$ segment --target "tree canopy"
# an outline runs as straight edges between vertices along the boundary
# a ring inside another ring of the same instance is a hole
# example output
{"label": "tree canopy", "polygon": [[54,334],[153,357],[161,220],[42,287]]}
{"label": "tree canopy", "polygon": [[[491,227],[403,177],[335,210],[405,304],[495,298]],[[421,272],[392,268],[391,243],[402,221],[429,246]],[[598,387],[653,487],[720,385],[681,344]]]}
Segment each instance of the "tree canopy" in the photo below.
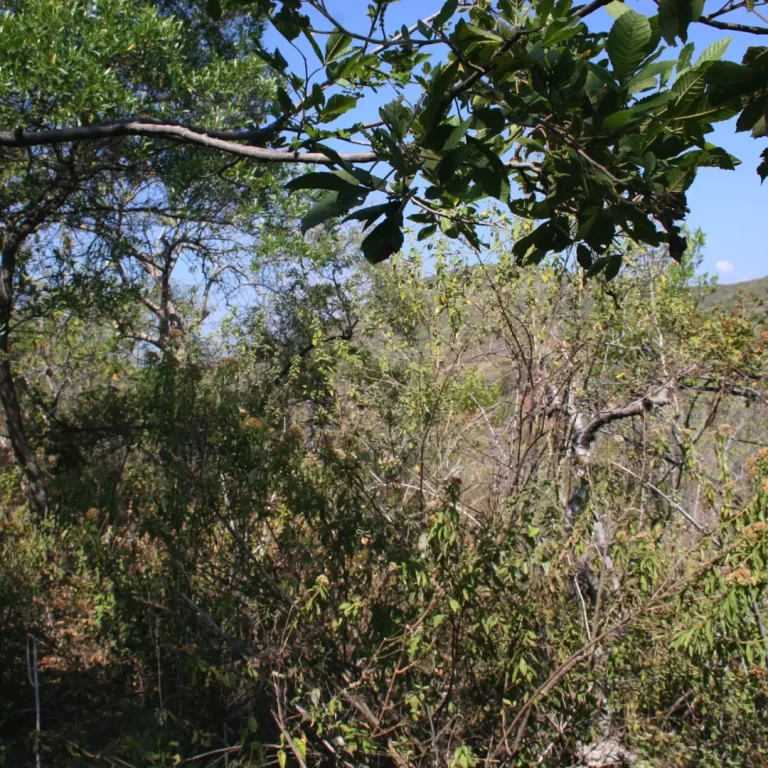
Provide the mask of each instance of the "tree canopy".
{"label": "tree canopy", "polygon": [[[250,158],[259,163],[296,163],[328,167],[293,179],[288,188],[322,190],[322,196],[303,219],[304,230],[342,217],[363,223],[368,233],[361,246],[370,262],[383,261],[402,247],[404,218],[421,225],[420,240],[439,230],[479,248],[487,240],[485,200],[540,223],[514,246],[520,260],[539,262],[547,253],[578,244],[579,262],[591,274],[615,275],[622,261],[614,239],[623,234],[642,245],[664,245],[678,261],[686,247],[680,224],[687,211],[685,193],[702,166],[732,169],[739,160],[706,139],[714,123],[738,116],[736,129],[760,138],[768,135],[768,47],[750,46],[741,63],[725,60],[730,37],[695,55],[687,35],[692,24],[702,24],[735,34],[768,35],[757,1],[729,1],[714,11],[699,0],[660,0],[657,15],[646,17],[617,0],[576,6],[569,0],[526,3],[448,0],[435,15],[396,30],[387,28],[387,1],[369,4],[367,28],[353,31],[336,19],[324,0],[211,0],[206,7],[212,26],[222,37],[245,17],[270,21],[292,46],[300,37],[313,53],[301,72],[291,70],[280,50],[253,49],[276,75],[271,121],[237,101],[244,91],[234,71],[206,81],[205,45],[199,66],[175,75],[195,100],[235,97],[227,115],[206,115],[179,104],[142,103],[136,71],[121,82],[112,66],[92,71],[81,46],[63,40],[47,45],[41,37],[35,49],[50,62],[50,76],[31,102],[7,102],[0,147],[36,147],[137,136],[173,141]],[[40,72],[26,65],[29,15],[20,3],[2,21],[3,49],[14,53],[2,64],[5,90],[32,96],[24,80]],[[98,22],[103,61],[124,58],[134,45],[137,57],[146,57],[138,29],[121,30],[119,16],[104,15]],[[392,95],[371,125],[346,120],[358,102],[376,89]],[[590,17],[604,7],[615,19],[608,34],[590,30]],[[82,100],[95,87],[104,93],[101,105],[86,105]],[[88,13],[84,4],[67,5],[67,14]],[[385,176],[376,176],[370,164],[387,164]],[[757,173],[768,176],[768,149]],[[730,20],[734,14],[748,15],[749,24]],[[180,5],[196,15],[201,10],[192,2]]]}

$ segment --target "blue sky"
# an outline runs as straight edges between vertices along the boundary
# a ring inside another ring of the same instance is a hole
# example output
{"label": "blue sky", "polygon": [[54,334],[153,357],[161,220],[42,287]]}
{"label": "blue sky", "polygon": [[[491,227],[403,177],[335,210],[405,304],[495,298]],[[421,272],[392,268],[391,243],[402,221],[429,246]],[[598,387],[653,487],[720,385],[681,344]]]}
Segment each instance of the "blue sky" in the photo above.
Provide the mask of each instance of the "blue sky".
{"label": "blue sky", "polygon": [[[709,138],[740,159],[743,163],[736,170],[702,169],[688,194],[689,212],[688,223],[691,228],[702,228],[707,237],[703,269],[718,276],[720,282],[734,282],[762,277],[768,273],[768,239],[762,233],[762,216],[768,214],[768,183],[761,186],[756,170],[760,153],[768,144],[765,139],[755,140],[748,134],[735,134],[734,120],[718,124]],[[404,23],[409,26],[439,10],[445,0],[397,0],[387,9],[386,24],[388,31],[398,30]],[[326,8],[342,24],[357,31],[366,29],[366,0],[326,0]],[[346,117],[364,121],[377,119],[379,106],[392,98],[383,92],[359,102],[357,110]],[[713,42],[728,37],[728,33],[695,23],[690,29],[690,38],[699,52]],[[766,38],[735,32],[726,58],[739,61],[749,45],[766,45]],[[271,26],[265,42],[269,48],[278,47],[292,66],[299,66],[300,58]],[[603,8],[587,19],[590,28],[608,30],[613,20]],[[629,0],[629,5],[638,12],[653,15],[655,7],[651,0]],[[706,0],[705,11],[720,7],[711,0]],[[318,20],[317,29],[330,28],[328,22]],[[735,17],[731,20],[749,23],[749,19]],[[300,45],[301,50],[306,54],[308,46]],[[669,58],[677,56],[673,49]]]}

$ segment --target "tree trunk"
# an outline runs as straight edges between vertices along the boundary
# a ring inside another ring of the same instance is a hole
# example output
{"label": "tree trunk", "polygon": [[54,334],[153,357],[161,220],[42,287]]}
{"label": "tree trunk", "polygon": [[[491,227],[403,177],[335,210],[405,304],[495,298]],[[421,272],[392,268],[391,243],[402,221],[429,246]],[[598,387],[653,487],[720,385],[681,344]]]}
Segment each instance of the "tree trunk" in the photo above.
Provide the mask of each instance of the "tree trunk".
{"label": "tree trunk", "polygon": [[15,270],[17,253],[21,243],[19,239],[6,230],[3,240],[2,257],[0,264],[0,401],[3,407],[8,434],[16,458],[23,471],[27,482],[30,499],[41,516],[45,516],[47,509],[47,499],[46,478],[37,463],[35,453],[27,438],[24,428],[21,405],[15,385],[9,355],[10,324],[13,307],[13,279]]}

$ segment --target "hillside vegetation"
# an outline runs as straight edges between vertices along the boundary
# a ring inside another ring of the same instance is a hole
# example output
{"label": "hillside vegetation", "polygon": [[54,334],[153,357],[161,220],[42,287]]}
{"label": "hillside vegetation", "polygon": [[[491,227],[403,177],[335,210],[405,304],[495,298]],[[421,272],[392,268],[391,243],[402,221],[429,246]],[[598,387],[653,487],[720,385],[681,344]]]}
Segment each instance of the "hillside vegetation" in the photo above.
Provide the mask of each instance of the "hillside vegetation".
{"label": "hillside vegetation", "polygon": [[[440,246],[433,279],[425,280],[416,254],[371,271],[345,259],[345,243],[324,239],[308,257],[287,263],[267,302],[255,304],[209,338],[169,330],[160,350],[131,356],[110,325],[59,314],[29,329],[16,353],[35,441],[51,475],[49,514],[39,521],[19,491],[19,470],[8,454],[2,477],[2,742],[6,764],[83,765],[344,765],[764,765],[768,707],[766,601],[768,542],[768,329],[764,310],[740,299],[704,310],[701,289],[691,290],[692,262],[682,268],[653,253],[628,253],[629,267],[613,283],[584,282],[564,261],[520,270],[499,243],[490,281],[483,267],[462,270],[459,256]],[[43,726],[35,733],[35,673]]]}

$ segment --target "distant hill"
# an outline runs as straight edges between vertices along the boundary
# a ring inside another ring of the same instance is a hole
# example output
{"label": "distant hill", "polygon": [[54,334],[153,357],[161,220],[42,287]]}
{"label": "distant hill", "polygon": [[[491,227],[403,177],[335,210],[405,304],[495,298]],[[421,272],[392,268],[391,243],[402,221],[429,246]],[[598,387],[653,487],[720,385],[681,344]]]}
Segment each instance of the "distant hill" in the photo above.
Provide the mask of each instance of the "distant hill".
{"label": "distant hill", "polygon": [[730,284],[717,285],[713,293],[706,296],[702,303],[704,307],[709,307],[717,304],[730,305],[734,303],[739,295],[742,294],[750,301],[761,302],[768,302],[768,276],[758,279]]}

